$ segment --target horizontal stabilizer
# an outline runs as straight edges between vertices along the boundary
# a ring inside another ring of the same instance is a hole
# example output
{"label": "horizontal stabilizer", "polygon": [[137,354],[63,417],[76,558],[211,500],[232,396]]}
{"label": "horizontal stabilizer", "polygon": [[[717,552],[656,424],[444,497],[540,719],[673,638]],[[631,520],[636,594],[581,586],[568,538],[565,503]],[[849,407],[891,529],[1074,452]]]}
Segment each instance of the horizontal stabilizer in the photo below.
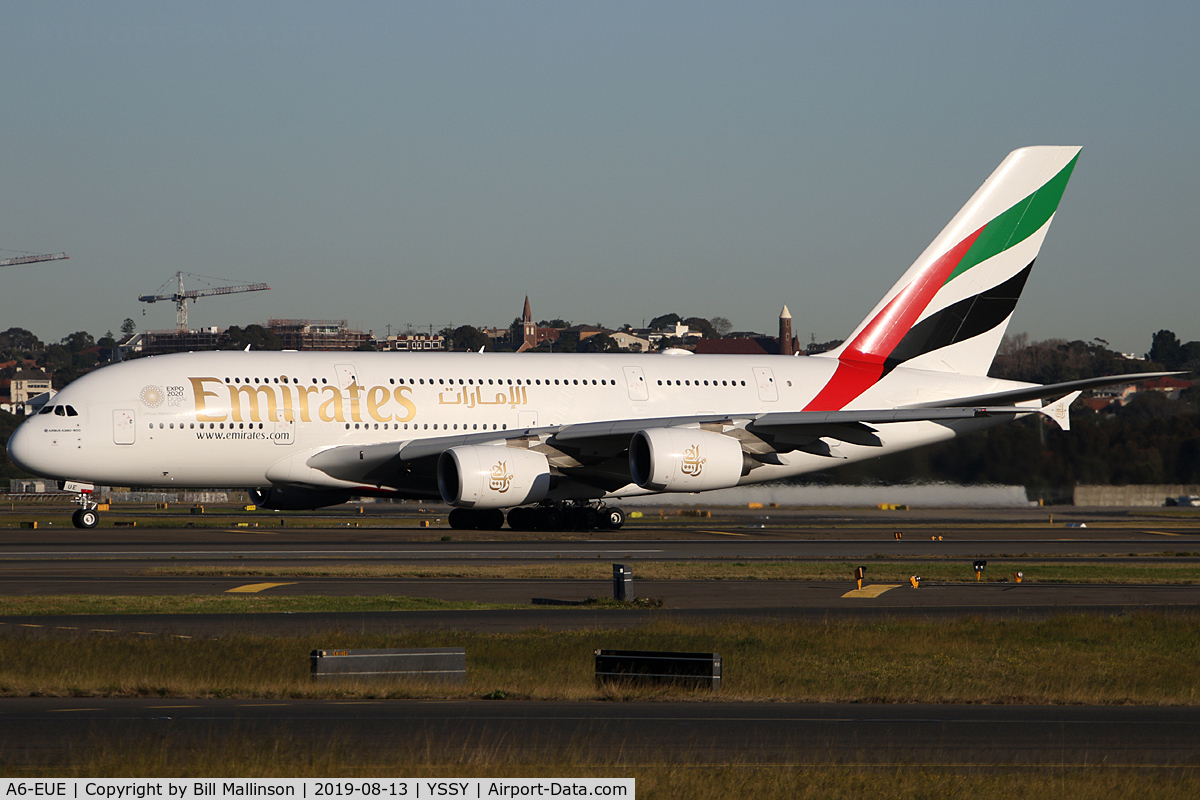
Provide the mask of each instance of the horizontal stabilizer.
{"label": "horizontal stabilizer", "polygon": [[1080,395],[1081,391],[1075,391],[1061,398],[1057,401],[1043,406],[1038,412],[1049,418],[1063,431],[1070,431],[1070,425],[1069,407]]}

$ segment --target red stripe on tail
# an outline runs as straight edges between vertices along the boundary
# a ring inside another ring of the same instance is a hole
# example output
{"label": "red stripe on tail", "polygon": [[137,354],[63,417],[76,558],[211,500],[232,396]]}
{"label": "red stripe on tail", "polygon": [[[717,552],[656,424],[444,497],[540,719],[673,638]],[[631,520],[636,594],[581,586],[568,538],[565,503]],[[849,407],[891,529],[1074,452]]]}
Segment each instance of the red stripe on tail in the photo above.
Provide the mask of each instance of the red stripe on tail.
{"label": "red stripe on tail", "polygon": [[833,377],[804,410],[839,410],[866,390],[882,377],[886,359],[916,322],[984,229],[980,228],[945,253],[899,292],[844,349]]}

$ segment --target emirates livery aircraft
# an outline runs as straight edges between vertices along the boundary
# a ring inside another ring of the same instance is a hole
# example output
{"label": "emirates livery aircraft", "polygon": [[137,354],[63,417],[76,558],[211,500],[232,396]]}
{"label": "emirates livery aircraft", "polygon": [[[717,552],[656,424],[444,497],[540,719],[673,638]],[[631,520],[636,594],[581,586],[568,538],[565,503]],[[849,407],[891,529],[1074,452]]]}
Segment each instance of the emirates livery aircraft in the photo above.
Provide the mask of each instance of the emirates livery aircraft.
{"label": "emirates livery aircraft", "polygon": [[311,509],[343,503],[353,496],[440,498],[453,507],[452,527],[496,529],[507,523],[516,530],[620,527],[625,514],[607,501],[631,495],[696,492],[775,480],[952,438],[1028,414],[1042,414],[1068,430],[1068,405],[1085,389],[1133,380],[1128,374],[1045,386],[993,379],[987,373],[1073,169],[1080,148],[1049,146],[1019,149],[1008,156],[844,342],[833,351],[810,357],[698,355],[678,349],[655,355],[311,352],[200,352],[143,358],[100,369],[71,383],[17,429],[7,445],[12,461],[29,472],[66,481],[63,487],[80,493],[74,524],[88,529],[98,523],[92,485],[248,488],[259,506],[279,510]]}

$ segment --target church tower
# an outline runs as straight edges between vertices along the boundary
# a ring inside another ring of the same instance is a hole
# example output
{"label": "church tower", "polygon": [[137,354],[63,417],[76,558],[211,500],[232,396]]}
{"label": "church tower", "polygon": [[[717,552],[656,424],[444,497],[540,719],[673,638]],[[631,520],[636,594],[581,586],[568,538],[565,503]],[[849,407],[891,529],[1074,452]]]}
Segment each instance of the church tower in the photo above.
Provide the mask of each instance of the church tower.
{"label": "church tower", "polygon": [[522,352],[536,347],[537,343],[537,328],[532,318],[531,309],[528,296],[526,296],[524,305],[523,316],[523,343],[517,352]]}
{"label": "church tower", "polygon": [[796,350],[796,344],[793,338],[792,329],[792,317],[787,306],[784,305],[779,318],[779,340],[780,352],[782,355],[791,356],[795,354]]}

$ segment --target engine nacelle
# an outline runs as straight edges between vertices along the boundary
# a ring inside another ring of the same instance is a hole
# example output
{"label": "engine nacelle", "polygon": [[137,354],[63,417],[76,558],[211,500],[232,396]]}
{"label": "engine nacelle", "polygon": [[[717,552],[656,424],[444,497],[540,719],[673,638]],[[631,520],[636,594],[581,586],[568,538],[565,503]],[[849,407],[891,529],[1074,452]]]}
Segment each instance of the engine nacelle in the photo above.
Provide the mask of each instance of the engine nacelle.
{"label": "engine nacelle", "polygon": [[550,488],[550,468],[546,457],[538,452],[501,446],[459,446],[444,451],[439,458],[437,469],[438,485],[443,501],[455,507],[484,509],[505,508],[540,501],[546,497]]}
{"label": "engine nacelle", "polygon": [[640,431],[632,436],[629,452],[630,470],[634,483],[645,489],[669,492],[695,492],[735,486],[744,473],[745,458],[739,441],[735,438],[704,430],[684,428],[658,427]]}
{"label": "engine nacelle", "polygon": [[254,489],[249,491],[250,500],[258,506],[272,510],[310,510],[346,503],[351,497],[349,492],[334,490],[311,490],[288,487],[272,487],[265,489]]}

